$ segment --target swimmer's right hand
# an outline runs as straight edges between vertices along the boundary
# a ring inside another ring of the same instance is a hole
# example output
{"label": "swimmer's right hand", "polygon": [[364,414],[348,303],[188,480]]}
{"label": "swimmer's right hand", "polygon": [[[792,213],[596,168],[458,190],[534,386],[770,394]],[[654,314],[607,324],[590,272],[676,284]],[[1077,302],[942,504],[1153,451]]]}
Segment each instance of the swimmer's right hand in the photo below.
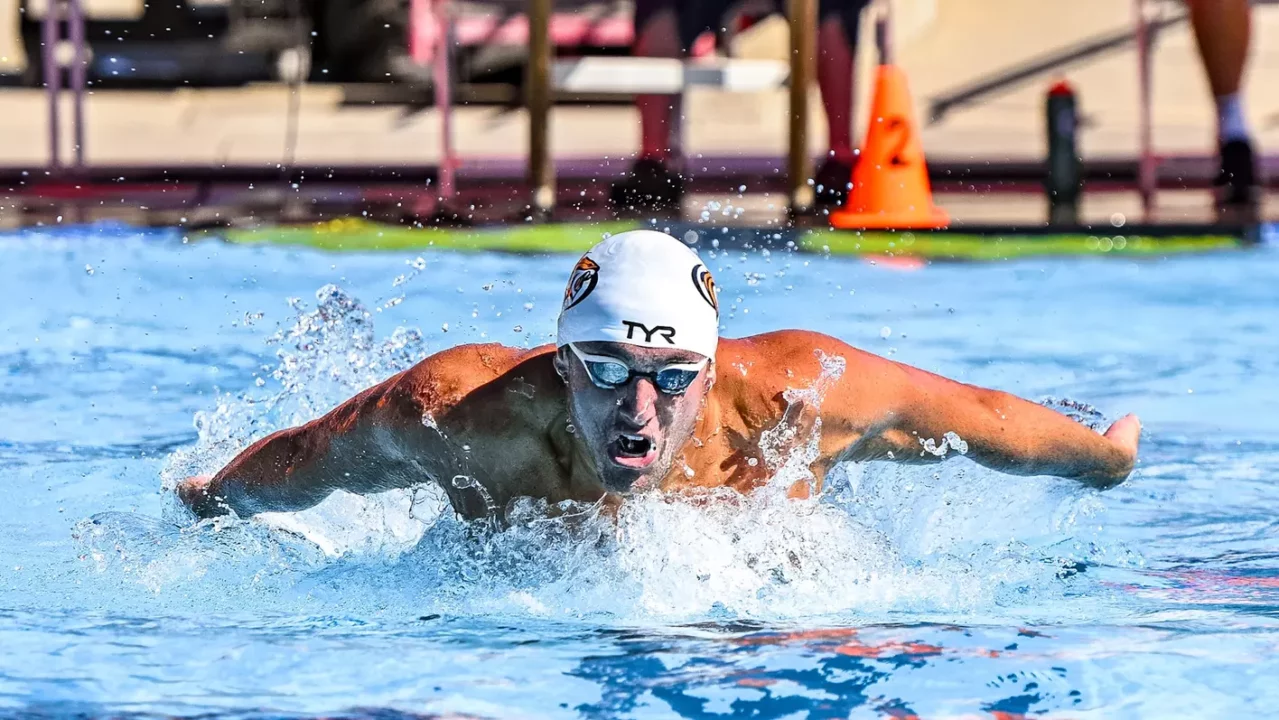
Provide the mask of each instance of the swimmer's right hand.
{"label": "swimmer's right hand", "polygon": [[227,511],[225,505],[213,496],[210,492],[210,486],[213,476],[192,476],[178,484],[176,490],[179,500],[199,517],[205,518],[223,514]]}

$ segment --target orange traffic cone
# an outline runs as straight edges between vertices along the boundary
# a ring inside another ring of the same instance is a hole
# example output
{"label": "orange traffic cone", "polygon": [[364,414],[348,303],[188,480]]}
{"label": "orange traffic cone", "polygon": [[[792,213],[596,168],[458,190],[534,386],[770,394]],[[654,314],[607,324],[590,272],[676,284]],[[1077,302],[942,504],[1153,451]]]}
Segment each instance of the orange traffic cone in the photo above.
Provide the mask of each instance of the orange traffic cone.
{"label": "orange traffic cone", "polygon": [[843,229],[940,229],[949,225],[949,215],[943,210],[934,206],[923,153],[915,127],[905,75],[898,66],[880,65],[877,72],[876,89],[871,111],[871,120],[863,150],[852,175],[853,186],[845,207],[830,214],[832,227]]}

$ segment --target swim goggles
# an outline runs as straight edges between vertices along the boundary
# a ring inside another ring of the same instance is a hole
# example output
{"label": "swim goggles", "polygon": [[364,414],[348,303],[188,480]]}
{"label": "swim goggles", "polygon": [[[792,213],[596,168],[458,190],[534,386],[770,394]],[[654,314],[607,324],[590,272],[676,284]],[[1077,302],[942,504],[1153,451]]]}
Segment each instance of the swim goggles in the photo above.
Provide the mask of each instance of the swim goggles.
{"label": "swim goggles", "polygon": [[658,390],[669,395],[678,395],[684,393],[708,362],[707,357],[696,363],[672,364],[654,372],[641,372],[635,370],[616,358],[586,353],[580,350],[572,343],[568,343],[569,348],[582,364],[593,384],[603,389],[616,389],[628,384],[633,377],[648,377]]}

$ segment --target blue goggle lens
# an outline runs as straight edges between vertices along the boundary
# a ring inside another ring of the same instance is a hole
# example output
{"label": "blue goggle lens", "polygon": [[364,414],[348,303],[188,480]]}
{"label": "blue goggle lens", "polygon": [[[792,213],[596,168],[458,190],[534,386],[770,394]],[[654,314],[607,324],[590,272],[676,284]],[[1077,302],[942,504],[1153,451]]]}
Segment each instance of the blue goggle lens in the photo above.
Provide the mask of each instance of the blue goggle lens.
{"label": "blue goggle lens", "polygon": [[[620,387],[628,382],[632,375],[630,368],[621,363],[609,362],[586,361],[584,364],[592,378],[597,384],[612,388]],[[657,372],[653,377],[655,386],[661,391],[668,394],[676,394],[684,392],[697,377],[698,371],[684,369],[670,368]]]}
{"label": "blue goggle lens", "polygon": [[669,394],[683,393],[698,375],[697,371],[677,369],[666,369],[657,373],[654,379],[655,384],[660,390]]}
{"label": "blue goggle lens", "polygon": [[621,363],[607,362],[595,362],[587,361],[585,365],[595,381],[602,384],[614,387],[618,387],[626,383],[630,376],[630,369]]}

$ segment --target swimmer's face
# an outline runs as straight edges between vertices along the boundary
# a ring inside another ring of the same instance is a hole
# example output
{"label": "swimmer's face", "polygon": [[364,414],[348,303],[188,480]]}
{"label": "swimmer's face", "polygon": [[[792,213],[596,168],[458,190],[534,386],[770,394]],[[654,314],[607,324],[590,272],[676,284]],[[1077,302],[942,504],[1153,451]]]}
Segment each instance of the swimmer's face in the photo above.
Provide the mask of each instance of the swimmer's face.
{"label": "swimmer's face", "polygon": [[[567,384],[570,418],[594,461],[604,486],[613,493],[658,486],[692,435],[705,398],[713,381],[713,366],[701,356],[688,351],[658,349],[618,343],[593,342],[561,347],[555,359],[557,369]],[[631,369],[630,377],[616,363]]]}

